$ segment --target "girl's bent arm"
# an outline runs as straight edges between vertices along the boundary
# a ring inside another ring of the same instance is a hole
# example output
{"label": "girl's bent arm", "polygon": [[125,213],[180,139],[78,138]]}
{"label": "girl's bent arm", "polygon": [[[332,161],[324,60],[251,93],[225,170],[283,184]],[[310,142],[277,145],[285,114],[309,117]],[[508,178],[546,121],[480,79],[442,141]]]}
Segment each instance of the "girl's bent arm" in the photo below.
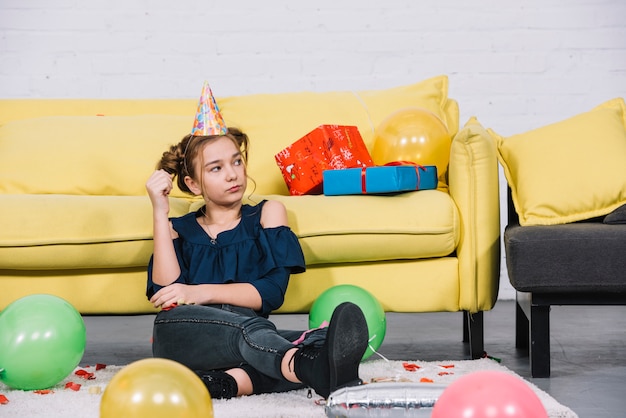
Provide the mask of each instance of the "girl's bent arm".
{"label": "girl's bent arm", "polygon": [[180,274],[180,269],[174,248],[173,239],[176,238],[176,233],[172,228],[168,217],[169,211],[169,204],[168,197],[173,187],[172,176],[163,170],[157,170],[150,177],[146,183],[146,188],[153,207],[153,228],[154,246],[152,276],[153,283],[163,286],[171,284],[177,279]]}
{"label": "girl's bent arm", "polygon": [[172,228],[169,220],[167,216],[163,219],[155,213],[153,224],[154,236],[154,247],[152,269],[152,282],[161,286],[166,286],[172,283],[179,277],[181,272],[180,268],[174,247],[173,241],[175,232]]}
{"label": "girl's bent arm", "polygon": [[260,295],[256,288],[249,283],[228,283],[226,284],[213,284],[199,285],[198,287],[203,288],[201,292],[207,299],[202,303],[209,304],[216,303],[233,305],[250,308],[254,310],[259,310],[262,305],[262,300]]}
{"label": "girl's bent arm", "polygon": [[190,285],[178,283],[174,283],[161,289],[153,295],[150,301],[156,307],[161,307],[166,308],[176,303],[191,304],[229,304],[243,307],[247,307],[257,311],[261,309],[262,305],[262,299],[255,287],[248,283],[205,284],[197,285]]}

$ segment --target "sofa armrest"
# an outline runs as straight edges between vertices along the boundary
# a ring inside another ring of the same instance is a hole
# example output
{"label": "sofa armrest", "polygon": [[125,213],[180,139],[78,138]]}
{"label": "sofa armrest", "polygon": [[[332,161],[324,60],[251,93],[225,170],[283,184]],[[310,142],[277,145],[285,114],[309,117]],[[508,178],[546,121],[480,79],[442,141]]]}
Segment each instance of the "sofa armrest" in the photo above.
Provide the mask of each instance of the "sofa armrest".
{"label": "sofa armrest", "polygon": [[452,140],[448,173],[449,191],[457,206],[460,216],[461,232],[459,244],[457,248],[460,288],[459,309],[474,312],[492,309],[498,295],[500,267],[500,221],[499,176],[496,147],[495,142],[475,118],[471,118]]}

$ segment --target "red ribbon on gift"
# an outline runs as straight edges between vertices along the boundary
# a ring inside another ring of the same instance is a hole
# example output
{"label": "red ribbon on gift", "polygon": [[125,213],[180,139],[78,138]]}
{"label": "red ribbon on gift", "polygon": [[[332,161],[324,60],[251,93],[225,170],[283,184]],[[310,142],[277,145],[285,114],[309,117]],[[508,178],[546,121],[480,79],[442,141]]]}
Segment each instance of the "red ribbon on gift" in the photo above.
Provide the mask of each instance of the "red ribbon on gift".
{"label": "red ribbon on gift", "polygon": [[[425,167],[416,163],[407,161],[396,161],[390,162],[385,164],[384,166],[401,166],[410,165],[415,167],[417,178],[416,190],[419,190],[420,178],[420,170],[427,171]],[[362,194],[367,194],[366,187],[366,171],[367,167],[363,167],[361,171],[361,178]]]}
{"label": "red ribbon on gift", "polygon": [[362,194],[367,194],[366,187],[366,167],[363,167],[361,171],[361,178]]}

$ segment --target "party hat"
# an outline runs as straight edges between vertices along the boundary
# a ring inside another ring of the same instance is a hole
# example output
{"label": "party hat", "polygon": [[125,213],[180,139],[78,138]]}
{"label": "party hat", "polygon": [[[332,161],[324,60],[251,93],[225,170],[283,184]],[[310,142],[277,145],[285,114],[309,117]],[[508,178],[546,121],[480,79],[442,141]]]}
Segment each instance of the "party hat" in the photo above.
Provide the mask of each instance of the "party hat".
{"label": "party hat", "polygon": [[195,119],[191,134],[195,136],[218,135],[223,135],[227,133],[227,128],[220,112],[218,106],[207,81],[204,82],[201,95],[198,105]]}

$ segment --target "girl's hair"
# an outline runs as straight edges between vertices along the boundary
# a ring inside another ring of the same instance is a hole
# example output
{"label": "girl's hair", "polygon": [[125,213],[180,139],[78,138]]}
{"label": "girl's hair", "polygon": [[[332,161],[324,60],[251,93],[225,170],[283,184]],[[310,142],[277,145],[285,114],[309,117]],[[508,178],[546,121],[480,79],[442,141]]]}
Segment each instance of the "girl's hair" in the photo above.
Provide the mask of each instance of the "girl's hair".
{"label": "girl's hair", "polygon": [[249,140],[247,135],[237,128],[228,128],[227,134],[221,135],[195,136],[188,134],[177,144],[170,147],[168,151],[165,151],[157,165],[157,169],[162,169],[171,174],[177,177],[177,184],[181,191],[193,194],[185,183],[184,178],[188,176],[195,179],[194,165],[193,162],[203,148],[205,144],[223,136],[232,140],[241,152],[243,163],[247,165],[248,147]]}

